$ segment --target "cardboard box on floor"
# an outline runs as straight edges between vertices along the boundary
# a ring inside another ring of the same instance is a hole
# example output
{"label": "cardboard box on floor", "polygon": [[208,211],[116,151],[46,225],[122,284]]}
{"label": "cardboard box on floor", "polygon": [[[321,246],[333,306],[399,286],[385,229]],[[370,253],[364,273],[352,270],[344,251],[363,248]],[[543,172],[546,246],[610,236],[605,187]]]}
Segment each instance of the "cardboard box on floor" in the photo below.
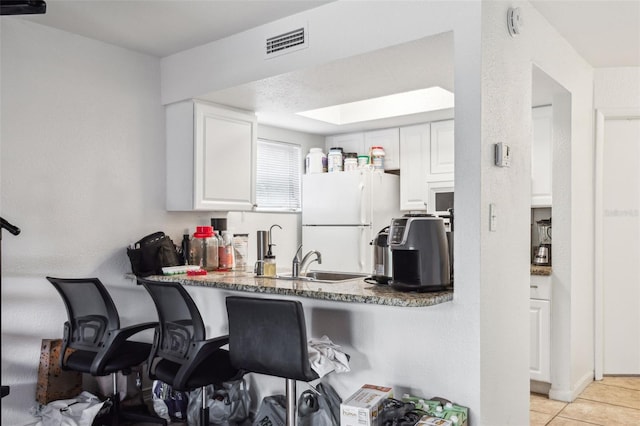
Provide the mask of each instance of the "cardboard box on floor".
{"label": "cardboard box on floor", "polygon": [[379,426],[379,416],[383,401],[388,398],[393,398],[393,393],[392,388],[388,387],[366,384],[348,398],[341,404],[340,417],[340,426]]}
{"label": "cardboard box on floor", "polygon": [[41,351],[36,392],[36,400],[41,404],[47,404],[52,401],[56,400],[72,398],[78,395],[82,392],[82,373],[78,372],[66,371],[61,370],[59,360],[60,361],[62,341],[61,339],[42,339]]}

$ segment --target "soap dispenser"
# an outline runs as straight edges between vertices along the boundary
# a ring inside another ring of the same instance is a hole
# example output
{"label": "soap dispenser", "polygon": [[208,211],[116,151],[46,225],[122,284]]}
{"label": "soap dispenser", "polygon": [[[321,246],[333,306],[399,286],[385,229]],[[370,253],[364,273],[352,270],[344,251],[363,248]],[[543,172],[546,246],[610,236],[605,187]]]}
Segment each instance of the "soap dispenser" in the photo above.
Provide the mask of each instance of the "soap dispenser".
{"label": "soap dispenser", "polygon": [[272,243],[272,229],[275,227],[282,229],[280,225],[275,224],[270,227],[268,238],[268,249],[267,253],[264,258],[264,276],[271,277],[276,277],[276,257],[273,253],[272,248],[275,244]]}

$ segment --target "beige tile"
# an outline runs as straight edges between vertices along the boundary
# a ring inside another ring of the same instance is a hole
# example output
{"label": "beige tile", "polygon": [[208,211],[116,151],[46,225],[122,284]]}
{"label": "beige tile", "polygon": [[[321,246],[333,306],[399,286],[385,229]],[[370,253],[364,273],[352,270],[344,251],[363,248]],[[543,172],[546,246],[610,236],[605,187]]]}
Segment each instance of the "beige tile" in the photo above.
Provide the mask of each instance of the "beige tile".
{"label": "beige tile", "polygon": [[578,420],[601,425],[631,425],[635,426],[640,425],[640,410],[587,400],[581,397],[569,404],[559,413],[557,417],[568,419]]}
{"label": "beige tile", "polygon": [[591,423],[579,420],[575,420],[561,417],[557,416],[550,421],[546,426],[587,426],[600,425],[596,423]]}
{"label": "beige tile", "polygon": [[560,401],[550,400],[547,396],[538,394],[531,394],[530,399],[530,410],[538,412],[550,414],[555,415],[559,413],[567,404],[567,403]]}
{"label": "beige tile", "polygon": [[613,376],[604,377],[602,381],[596,382],[603,384],[611,386],[615,386],[629,389],[640,390],[640,376],[633,377]]}
{"label": "beige tile", "polygon": [[629,389],[615,386],[612,386],[598,382],[593,382],[580,394],[579,398],[606,403],[618,406],[632,408],[640,410],[640,390]]}
{"label": "beige tile", "polygon": [[552,414],[534,411],[530,411],[530,426],[545,426],[552,419],[554,415]]}

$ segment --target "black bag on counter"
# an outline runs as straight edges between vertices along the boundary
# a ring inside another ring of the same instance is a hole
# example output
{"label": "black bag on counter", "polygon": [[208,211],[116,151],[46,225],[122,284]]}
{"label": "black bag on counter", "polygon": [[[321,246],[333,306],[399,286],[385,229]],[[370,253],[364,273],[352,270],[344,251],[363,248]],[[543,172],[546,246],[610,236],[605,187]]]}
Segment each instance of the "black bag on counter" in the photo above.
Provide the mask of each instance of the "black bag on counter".
{"label": "black bag on counter", "polygon": [[151,275],[162,275],[162,267],[177,266],[181,264],[179,255],[176,247],[171,239],[162,232],[156,232],[148,235],[136,242],[133,248],[127,248],[127,254],[130,260],[132,268],[132,272],[137,276],[143,277]]}

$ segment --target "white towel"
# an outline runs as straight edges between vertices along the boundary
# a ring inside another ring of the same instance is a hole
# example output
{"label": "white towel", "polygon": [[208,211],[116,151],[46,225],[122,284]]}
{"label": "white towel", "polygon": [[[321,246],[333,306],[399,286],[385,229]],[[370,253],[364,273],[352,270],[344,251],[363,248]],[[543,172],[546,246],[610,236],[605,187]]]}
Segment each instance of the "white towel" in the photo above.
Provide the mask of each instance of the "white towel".
{"label": "white towel", "polygon": [[320,378],[331,372],[335,371],[338,373],[350,371],[349,362],[347,355],[342,350],[340,346],[333,343],[326,335],[321,338],[309,340],[308,345],[309,360],[311,368],[317,373]]}

